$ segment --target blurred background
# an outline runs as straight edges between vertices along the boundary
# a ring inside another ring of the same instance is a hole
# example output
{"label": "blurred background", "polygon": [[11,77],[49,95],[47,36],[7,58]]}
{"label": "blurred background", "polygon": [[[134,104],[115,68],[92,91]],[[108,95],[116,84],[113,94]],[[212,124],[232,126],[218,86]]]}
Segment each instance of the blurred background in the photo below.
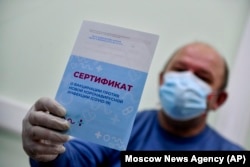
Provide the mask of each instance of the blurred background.
{"label": "blurred background", "polygon": [[164,63],[177,48],[184,44],[194,41],[203,41],[212,44],[226,59],[232,72],[228,89],[229,93],[229,100],[218,112],[210,112],[208,123],[231,140],[250,150],[250,106],[249,102],[250,96],[250,87],[246,84],[250,82],[248,68],[250,61],[250,0],[190,0],[186,1],[180,0],[158,0],[150,1],[128,0],[124,1],[110,0],[101,1],[93,0],[0,0],[0,117],[0,167],[17,166],[21,167],[28,166],[28,158],[22,149],[21,136],[22,120],[30,106],[41,96],[47,96],[54,98],[83,19],[87,20],[105,23],[156,34],[160,36],[158,44],[141,100],[139,110],[156,107],[159,101],[158,96],[158,75]]}

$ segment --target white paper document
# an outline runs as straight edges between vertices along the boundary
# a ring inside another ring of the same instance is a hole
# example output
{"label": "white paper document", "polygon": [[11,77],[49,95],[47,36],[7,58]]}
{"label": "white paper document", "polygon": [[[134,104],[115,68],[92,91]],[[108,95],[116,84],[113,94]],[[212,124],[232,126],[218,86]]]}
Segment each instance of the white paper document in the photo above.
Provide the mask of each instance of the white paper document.
{"label": "white paper document", "polygon": [[66,118],[71,124],[70,128],[66,133],[72,136],[91,142],[115,149],[120,150],[126,150],[132,128],[139,104],[149,69],[158,40],[158,35],[148,33],[120,27],[106,24],[88,21],[84,21],[82,25],[62,78],[57,94],[55,99],[66,108],[67,112]]}

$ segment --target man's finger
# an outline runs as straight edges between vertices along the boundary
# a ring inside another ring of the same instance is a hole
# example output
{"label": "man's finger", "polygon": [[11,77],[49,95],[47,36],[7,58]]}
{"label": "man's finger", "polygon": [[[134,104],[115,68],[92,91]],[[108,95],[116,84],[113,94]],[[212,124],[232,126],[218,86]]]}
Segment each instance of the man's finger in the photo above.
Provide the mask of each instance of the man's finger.
{"label": "man's finger", "polygon": [[69,129],[69,125],[68,121],[59,117],[52,115],[48,113],[42,112],[31,112],[29,116],[29,122],[33,125],[35,125],[49,128],[50,129],[65,131],[65,130]]}
{"label": "man's finger", "polygon": [[48,111],[52,114],[60,117],[64,117],[66,113],[66,111],[64,107],[62,106],[56,101],[52,99],[46,97],[42,97],[44,98],[41,98],[35,103],[34,108],[35,106],[35,111]]}
{"label": "man's finger", "polygon": [[51,161],[55,159],[57,159],[55,158],[59,155],[57,153],[56,155],[54,154],[45,155],[41,154],[43,155],[38,155],[32,156],[30,157],[38,161],[42,162],[46,162]]}
{"label": "man's finger", "polygon": [[29,131],[29,133],[28,133],[32,140],[40,140],[42,139],[50,141],[53,143],[64,143],[68,141],[69,140],[69,136],[67,135],[62,134],[58,132],[53,131],[39,126],[32,126]]}
{"label": "man's finger", "polygon": [[51,154],[55,155],[60,154],[64,152],[65,152],[65,147],[61,144],[62,145],[57,144],[59,145],[53,144],[46,144],[39,141],[35,141],[37,142],[34,142],[32,147],[30,147],[28,151],[29,151],[30,156],[35,157],[33,156],[40,155],[47,155]]}
{"label": "man's finger", "polygon": [[30,157],[39,161],[44,161],[42,162],[50,161],[54,159],[60,154],[64,152],[65,152],[65,147],[63,145],[49,144],[45,144],[45,142],[41,142],[39,141],[35,142],[33,141],[28,150],[26,150],[28,154]]}

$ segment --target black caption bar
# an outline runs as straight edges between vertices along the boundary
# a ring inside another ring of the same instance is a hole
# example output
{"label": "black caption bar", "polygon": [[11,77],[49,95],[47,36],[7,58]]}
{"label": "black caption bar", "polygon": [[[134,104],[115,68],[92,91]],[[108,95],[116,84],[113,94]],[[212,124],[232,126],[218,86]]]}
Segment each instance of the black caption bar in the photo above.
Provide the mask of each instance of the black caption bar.
{"label": "black caption bar", "polygon": [[250,166],[250,151],[121,151],[121,167],[144,166],[142,167],[155,166],[153,167],[170,166],[206,166],[210,165],[215,166]]}

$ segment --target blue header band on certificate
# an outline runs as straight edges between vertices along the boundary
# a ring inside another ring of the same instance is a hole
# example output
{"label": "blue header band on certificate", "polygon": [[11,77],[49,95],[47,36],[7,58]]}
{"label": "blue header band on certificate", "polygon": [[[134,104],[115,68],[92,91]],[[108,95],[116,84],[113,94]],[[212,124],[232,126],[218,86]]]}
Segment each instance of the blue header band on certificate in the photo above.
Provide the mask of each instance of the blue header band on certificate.
{"label": "blue header band on certificate", "polygon": [[143,86],[147,76],[147,73],[123,67],[78,56],[74,56],[72,55],[69,61],[64,74],[65,79],[60,86],[56,98],[56,100],[62,104],[67,110],[67,114],[66,118],[71,124],[71,129],[66,133],[93,142],[120,150],[125,150],[126,146],[126,141],[128,141],[133,123],[133,121],[135,117],[140,100],[143,89],[142,84]]}

